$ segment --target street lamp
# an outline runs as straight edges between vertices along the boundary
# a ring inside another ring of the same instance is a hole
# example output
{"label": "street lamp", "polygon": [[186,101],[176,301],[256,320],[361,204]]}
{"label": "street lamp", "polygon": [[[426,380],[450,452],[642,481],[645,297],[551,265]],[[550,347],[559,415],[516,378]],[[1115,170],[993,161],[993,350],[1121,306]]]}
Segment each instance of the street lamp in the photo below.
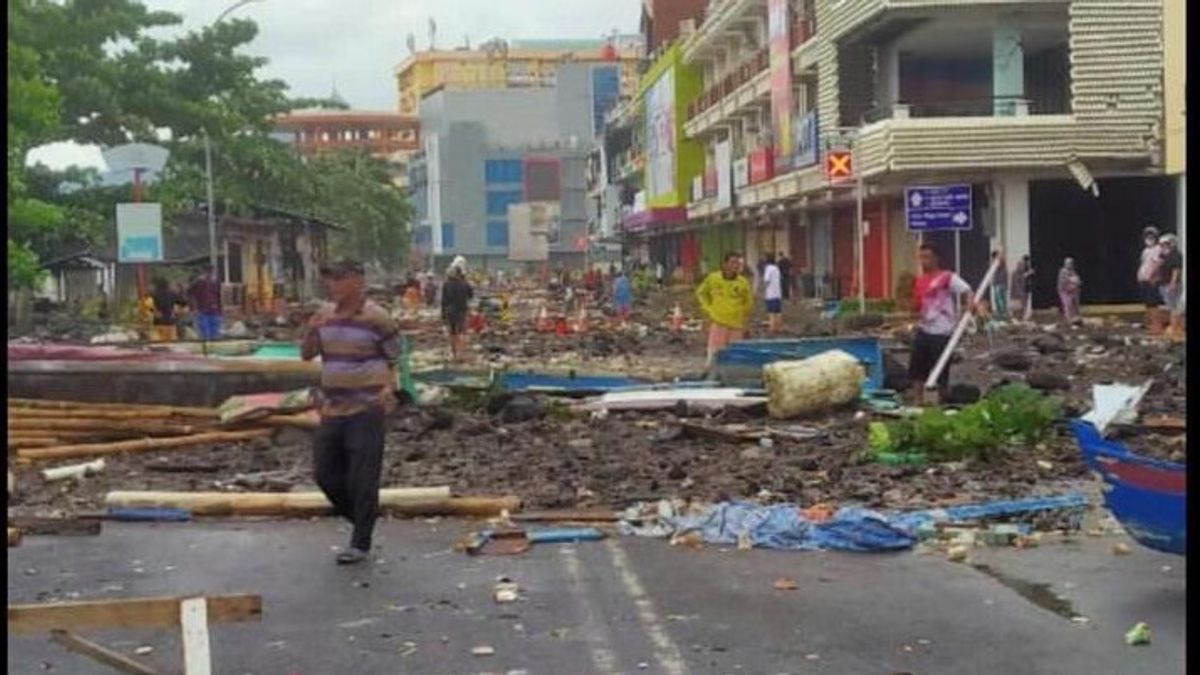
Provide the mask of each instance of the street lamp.
{"label": "street lamp", "polygon": [[[210,249],[210,267],[214,275],[217,276],[217,262],[218,258],[214,201],[214,196],[210,137],[207,128],[203,128],[206,174],[207,221]],[[214,26],[220,23],[224,18],[237,9],[248,4],[265,0],[239,0],[223,11],[210,26]],[[222,280],[228,275],[222,275]]]}

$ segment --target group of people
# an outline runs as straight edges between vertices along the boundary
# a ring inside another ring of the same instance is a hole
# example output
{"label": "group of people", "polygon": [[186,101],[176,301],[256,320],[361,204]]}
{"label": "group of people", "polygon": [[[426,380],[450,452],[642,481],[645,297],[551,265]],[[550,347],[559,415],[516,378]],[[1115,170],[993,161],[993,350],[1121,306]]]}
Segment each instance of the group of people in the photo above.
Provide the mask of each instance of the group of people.
{"label": "group of people", "polygon": [[1137,275],[1147,313],[1146,319],[1147,327],[1152,334],[1165,334],[1174,340],[1182,340],[1184,332],[1184,307],[1185,299],[1182,284],[1182,257],[1176,236],[1170,233],[1161,235],[1154,226],[1143,229],[1143,248]]}
{"label": "group of people", "polygon": [[195,330],[201,341],[217,340],[221,334],[222,313],[220,284],[211,268],[205,267],[192,280],[185,291],[172,287],[166,279],[157,276],[153,282],[154,290],[142,299],[141,310],[144,316],[150,317],[151,340],[158,342],[177,341],[187,318],[191,319]]}

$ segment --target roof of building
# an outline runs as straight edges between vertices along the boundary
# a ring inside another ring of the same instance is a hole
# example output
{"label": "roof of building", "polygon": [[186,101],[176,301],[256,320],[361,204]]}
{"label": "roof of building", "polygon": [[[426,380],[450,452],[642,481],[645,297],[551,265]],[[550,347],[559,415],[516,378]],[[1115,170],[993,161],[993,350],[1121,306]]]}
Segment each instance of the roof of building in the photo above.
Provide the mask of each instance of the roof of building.
{"label": "roof of building", "polygon": [[[606,44],[601,40],[596,46],[583,48],[519,48],[510,46],[506,53],[490,53],[484,50],[445,49],[429,50],[413,53],[395,67],[394,72],[400,74],[412,68],[419,61],[460,61],[493,60],[548,60],[561,59],[569,56],[578,61],[607,61],[604,48]],[[618,60],[637,60],[641,58],[640,49],[621,49],[617,48]]]}

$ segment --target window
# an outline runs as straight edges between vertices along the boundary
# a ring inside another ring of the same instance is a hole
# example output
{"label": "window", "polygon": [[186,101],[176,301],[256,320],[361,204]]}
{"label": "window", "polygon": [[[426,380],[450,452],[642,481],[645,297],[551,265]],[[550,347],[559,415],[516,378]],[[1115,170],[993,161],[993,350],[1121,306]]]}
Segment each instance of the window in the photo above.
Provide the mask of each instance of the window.
{"label": "window", "polygon": [[510,160],[485,160],[485,181],[488,183],[518,183],[522,181],[522,165],[520,160],[516,159]]}
{"label": "window", "polygon": [[486,243],[488,247],[507,247],[509,243],[509,237],[508,222],[505,220],[493,220],[487,222],[486,231]]}
{"label": "window", "polygon": [[520,190],[513,191],[495,191],[487,193],[487,215],[492,216],[507,216],[507,209],[510,204],[518,203],[522,201],[523,196]]}
{"label": "window", "polygon": [[455,248],[455,227],[453,223],[442,223],[442,250]]}

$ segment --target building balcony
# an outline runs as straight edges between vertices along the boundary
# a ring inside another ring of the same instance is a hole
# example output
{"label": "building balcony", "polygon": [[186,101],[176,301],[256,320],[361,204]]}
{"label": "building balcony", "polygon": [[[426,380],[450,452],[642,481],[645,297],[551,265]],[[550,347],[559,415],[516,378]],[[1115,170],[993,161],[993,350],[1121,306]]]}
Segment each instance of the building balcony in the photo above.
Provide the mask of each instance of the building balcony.
{"label": "building balcony", "polygon": [[769,67],[769,51],[764,47],[756,52],[737,66],[731,69],[720,79],[706,88],[696,100],[687,105],[687,117],[689,121],[718,104],[738,90],[745,84],[753,80],[760,74],[766,72]]}
{"label": "building balcony", "polygon": [[703,22],[692,35],[685,39],[682,46],[682,56],[685,63],[693,63],[715,47],[732,31],[737,30],[739,25],[765,17],[766,7],[764,0],[721,0],[711,5]]}
{"label": "building balcony", "polygon": [[711,130],[718,124],[755,106],[768,106],[770,92],[769,85],[769,71],[762,70],[711,106],[699,112],[684,124],[685,135],[690,138],[699,137]]}

